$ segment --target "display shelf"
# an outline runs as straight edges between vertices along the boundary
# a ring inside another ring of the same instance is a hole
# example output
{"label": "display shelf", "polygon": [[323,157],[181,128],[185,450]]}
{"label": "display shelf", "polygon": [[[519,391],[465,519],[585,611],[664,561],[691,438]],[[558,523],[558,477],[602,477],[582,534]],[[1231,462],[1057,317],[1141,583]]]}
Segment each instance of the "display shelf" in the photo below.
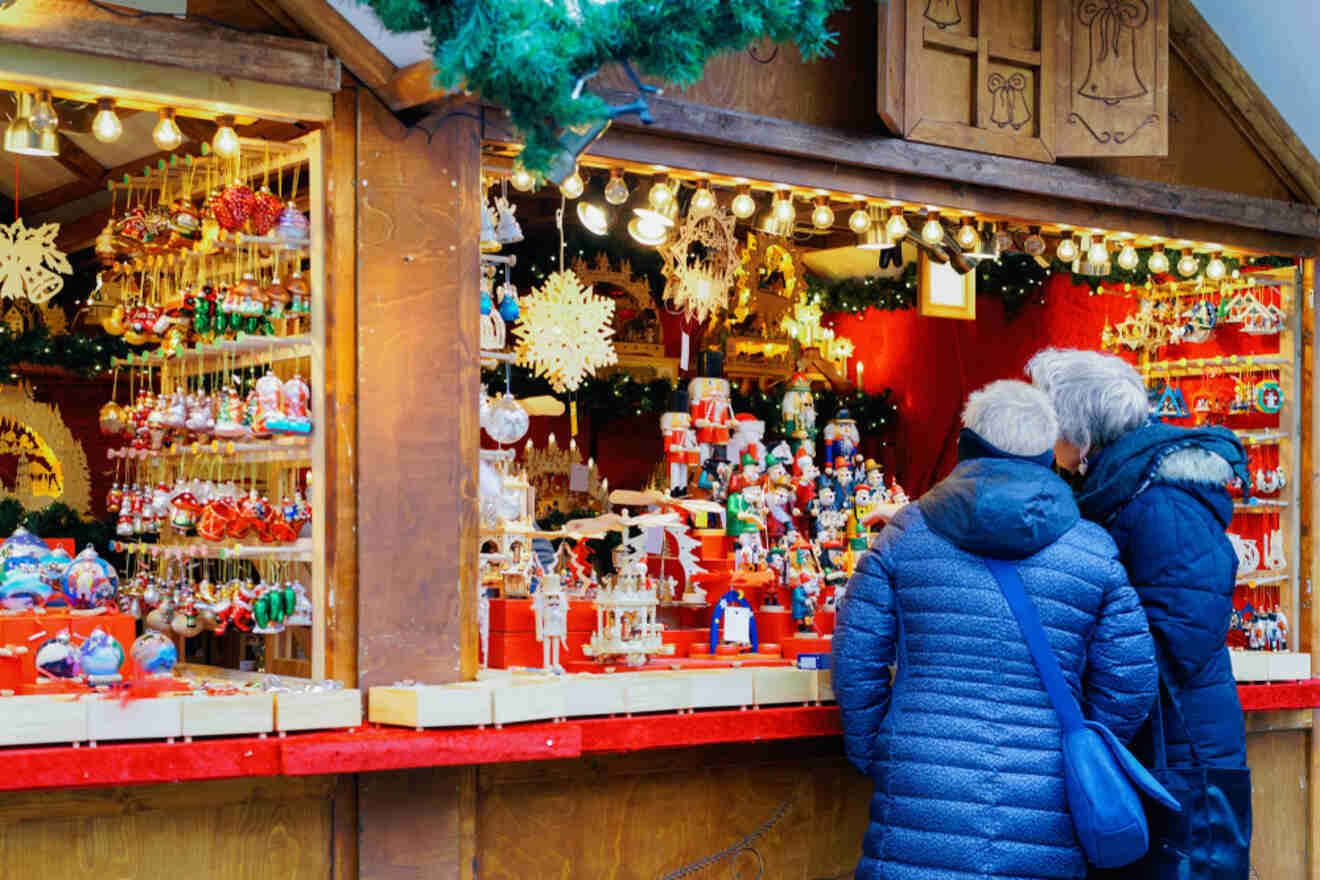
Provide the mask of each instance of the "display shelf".
{"label": "display shelf", "polygon": [[1280,500],[1264,499],[1253,499],[1252,503],[1246,504],[1235,501],[1234,508],[1235,513],[1276,513],[1289,507],[1289,502]]}
{"label": "display shelf", "polygon": [[221,364],[236,369],[274,362],[310,357],[313,350],[313,340],[309,334],[283,337],[248,335],[232,340],[227,339],[183,349],[175,356],[168,357],[158,352],[113,359],[114,365],[123,367],[158,366],[165,364],[184,364],[190,367],[200,367],[203,371]]}
{"label": "display shelf", "polygon": [[1141,367],[1140,371],[1143,376],[1181,376],[1200,375],[1208,369],[1218,370],[1223,373],[1239,373],[1257,371],[1277,370],[1293,365],[1293,358],[1285,355],[1231,355],[1196,358],[1182,358],[1151,362]]}
{"label": "display shelf", "polygon": [[151,548],[187,550],[187,554],[193,558],[214,559],[240,559],[303,562],[310,563],[313,559],[313,541],[308,537],[289,544],[248,544],[235,541],[223,543],[208,543],[200,540],[169,542],[113,542],[122,552],[139,553],[151,553]]}
{"label": "display shelf", "polygon": [[1237,432],[1238,439],[1246,446],[1268,444],[1288,440],[1289,436],[1287,432],[1276,430],[1256,431],[1258,432],[1245,431]]}
{"label": "display shelf", "polygon": [[238,441],[215,440],[171,445],[160,450],[134,450],[126,448],[111,450],[110,457],[133,457],[134,453],[141,452],[147,461],[182,459],[197,456],[221,455],[227,462],[240,463],[262,463],[277,462],[310,465],[312,456],[312,446],[309,438],[302,436],[290,436],[268,440]]}
{"label": "display shelf", "polygon": [[1289,582],[1291,575],[1286,571],[1278,571],[1280,572],[1264,573],[1254,572],[1249,574],[1239,575],[1235,583],[1240,586],[1261,586]]}

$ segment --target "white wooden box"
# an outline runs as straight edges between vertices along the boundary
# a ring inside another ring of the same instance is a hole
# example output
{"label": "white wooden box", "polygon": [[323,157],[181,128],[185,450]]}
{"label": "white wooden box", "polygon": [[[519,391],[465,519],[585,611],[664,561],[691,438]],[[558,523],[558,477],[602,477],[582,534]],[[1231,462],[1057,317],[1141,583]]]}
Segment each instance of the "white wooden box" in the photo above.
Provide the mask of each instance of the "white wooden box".
{"label": "white wooden box", "polygon": [[1310,653],[1288,652],[1268,653],[1269,663],[1269,681],[1288,681],[1309,679],[1311,675]]}
{"label": "white wooden box", "polygon": [[809,703],[818,699],[817,683],[818,679],[818,670],[802,670],[795,667],[754,667],[754,698],[757,705],[765,705],[789,703]]}
{"label": "white wooden box", "polygon": [[555,676],[535,679],[520,679],[510,686],[492,688],[492,707],[494,722],[498,725],[528,721],[566,717],[566,691],[564,682]]}
{"label": "white wooden box", "polygon": [[344,689],[317,693],[305,692],[275,693],[275,729],[282,732],[303,730],[352,728],[360,726],[362,719],[362,695],[359,689]]}
{"label": "white wooden box", "polygon": [[182,735],[182,699],[175,697],[157,697],[128,700],[92,698],[83,701],[87,708],[87,736],[90,741],[132,739],[174,738]]}
{"label": "white wooden box", "polygon": [[179,698],[182,711],[182,731],[184,736],[200,736],[261,734],[271,732],[274,727],[274,696],[263,692],[252,694],[217,695],[189,695]]}
{"label": "white wooden box", "polygon": [[685,673],[688,679],[690,707],[695,709],[712,708],[737,708],[750,707],[755,702],[755,668],[741,668],[689,670]]}
{"label": "white wooden box", "polygon": [[1235,681],[1244,682],[1269,681],[1269,666],[1270,654],[1261,651],[1231,650],[1230,654]]}
{"label": "white wooden box", "polygon": [[619,714],[625,712],[625,691],[626,679],[620,675],[583,673],[565,677],[562,686],[564,696],[566,717],[577,717]]}
{"label": "white wooden box", "polygon": [[625,711],[629,713],[663,712],[685,710],[692,707],[689,678],[681,672],[657,672],[630,674],[624,683]]}
{"label": "white wooden box", "polygon": [[417,728],[432,727],[472,726],[492,723],[492,685],[486,682],[467,682],[448,685],[399,687],[374,687],[369,690],[368,719],[375,723]]}
{"label": "white wooden box", "polygon": [[816,670],[817,678],[818,700],[823,703],[826,702],[834,702],[836,699],[832,684],[832,669],[823,669],[821,670]]}
{"label": "white wooden box", "polygon": [[0,698],[0,746],[53,743],[73,743],[88,740],[88,711],[83,701],[67,696],[15,696]]}

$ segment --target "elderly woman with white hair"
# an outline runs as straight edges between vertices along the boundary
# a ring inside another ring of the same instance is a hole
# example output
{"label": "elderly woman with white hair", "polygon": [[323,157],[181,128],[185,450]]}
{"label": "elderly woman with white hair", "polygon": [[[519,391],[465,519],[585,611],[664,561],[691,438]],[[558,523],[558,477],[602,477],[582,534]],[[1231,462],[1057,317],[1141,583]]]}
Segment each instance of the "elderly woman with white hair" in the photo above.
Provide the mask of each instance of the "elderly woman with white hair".
{"label": "elderly woman with white hair", "polygon": [[[1160,713],[1168,764],[1237,770],[1246,769],[1244,722],[1226,643],[1238,562],[1225,532],[1233,517],[1234,504],[1226,485],[1236,476],[1250,485],[1244,450],[1232,431],[1221,427],[1181,428],[1150,417],[1148,392],[1137,371],[1119,357],[1089,351],[1045,349],[1033,357],[1026,368],[1034,383],[1050,396],[1059,419],[1060,437],[1055,449],[1058,466],[1076,476],[1078,505],[1084,518],[1101,525],[1113,536],[1130,580],[1140,597],[1155,641],[1165,695]],[[1203,818],[1219,826],[1212,859],[1216,871],[1193,876],[1247,877],[1250,830],[1249,789],[1231,809],[1219,803],[1211,816],[1180,819],[1192,827]],[[1133,751],[1150,764],[1155,748],[1151,723],[1137,737]]]}
{"label": "elderly woman with white hair", "polygon": [[1044,625],[1065,677],[1089,718],[1104,724],[1125,741],[1140,727],[1152,705],[1156,680],[1152,642],[1144,615],[1108,533],[1081,517],[1069,486],[1051,470],[1058,425],[1048,397],[1024,382],[1001,381],[970,395],[958,444],[959,464],[946,479],[896,514],[862,558],[850,582],[833,639],[834,687],[841,710],[847,756],[875,784],[857,879],[920,880],[935,878],[1083,878],[1088,864],[1076,837],[1065,788],[1060,723],[1014,616],[985,558],[1012,561]]}

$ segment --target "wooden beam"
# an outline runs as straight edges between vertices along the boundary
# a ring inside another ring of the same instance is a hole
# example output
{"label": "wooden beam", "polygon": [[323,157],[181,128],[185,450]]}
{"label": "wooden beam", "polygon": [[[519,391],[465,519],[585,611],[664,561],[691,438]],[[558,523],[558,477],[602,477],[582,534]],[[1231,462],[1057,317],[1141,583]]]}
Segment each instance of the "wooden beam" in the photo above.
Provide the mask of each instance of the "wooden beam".
{"label": "wooden beam", "polygon": [[94,178],[85,178],[62,185],[30,197],[23,197],[21,205],[25,215],[38,215],[54,209],[62,205],[94,194],[104,189],[108,182],[120,179],[125,174],[140,174],[144,167],[153,166],[162,159],[167,161],[171,155],[185,156],[201,154],[201,143],[189,142],[181,145],[179,149],[172,151],[160,151],[112,168],[104,169]]}
{"label": "wooden beam", "polygon": [[[801,157],[861,169],[892,172],[966,185],[970,184],[1180,218],[1207,221],[1250,230],[1264,230],[1320,240],[1320,211],[1315,206],[1257,198],[1212,190],[1095,173],[1072,168],[912,142],[889,137],[860,134],[710,107],[665,97],[649,99],[654,122],[650,127],[625,119],[615,123],[616,128],[639,130],[710,144],[727,144],[762,152]],[[508,123],[502,113],[486,113],[487,139],[500,139],[494,132]],[[612,104],[624,103],[635,96],[623,90],[598,89],[600,96]]]}
{"label": "wooden beam", "polygon": [[1191,0],[1172,0],[1170,7],[1170,46],[1188,65],[1239,124],[1244,134],[1291,189],[1316,204],[1320,204],[1320,164],[1242,66],[1196,9]]}
{"label": "wooden beam", "polygon": [[306,32],[329,47],[355,75],[361,81],[372,90],[381,90],[393,79],[397,70],[394,64],[330,4],[324,0],[276,0],[275,4],[281,8]]}
{"label": "wooden beam", "polygon": [[59,154],[55,158],[63,167],[79,177],[83,181],[93,182],[99,185],[102,181],[105,169],[97,160],[64,134],[58,132]]}
{"label": "wooden beam", "polygon": [[45,0],[37,0],[9,11],[0,23],[0,43],[64,51],[135,62],[150,58],[153,63],[200,72],[328,92],[337,91],[340,85],[340,67],[323,44],[264,34],[248,34],[205,22],[159,17],[113,20],[88,16],[81,9]]}
{"label": "wooden beam", "polygon": [[459,94],[434,85],[435,70],[432,62],[427,59],[399,69],[391,81],[378,91],[378,96],[395,112],[431,103]]}

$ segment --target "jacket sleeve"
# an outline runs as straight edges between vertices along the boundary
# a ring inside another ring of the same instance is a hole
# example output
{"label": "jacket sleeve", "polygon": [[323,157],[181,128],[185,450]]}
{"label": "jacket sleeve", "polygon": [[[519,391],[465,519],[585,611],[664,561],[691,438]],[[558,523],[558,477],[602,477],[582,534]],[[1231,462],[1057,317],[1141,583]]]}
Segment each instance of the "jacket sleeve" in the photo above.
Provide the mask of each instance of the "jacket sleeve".
{"label": "jacket sleeve", "polygon": [[1106,586],[1097,623],[1087,648],[1087,667],[1083,684],[1084,712],[1088,718],[1104,724],[1123,742],[1129,742],[1152,710],[1157,686],[1157,672],[1153,642],[1141,603],[1124,570],[1115,560],[1106,561]]}
{"label": "jacket sleeve", "polygon": [[892,522],[859,561],[855,571],[847,586],[846,597],[840,609],[832,642],[834,691],[841,711],[845,750],[849,759],[861,772],[869,774],[875,755],[876,737],[889,706],[891,691],[890,667],[896,659],[897,621],[892,568],[893,549],[902,528]]}

